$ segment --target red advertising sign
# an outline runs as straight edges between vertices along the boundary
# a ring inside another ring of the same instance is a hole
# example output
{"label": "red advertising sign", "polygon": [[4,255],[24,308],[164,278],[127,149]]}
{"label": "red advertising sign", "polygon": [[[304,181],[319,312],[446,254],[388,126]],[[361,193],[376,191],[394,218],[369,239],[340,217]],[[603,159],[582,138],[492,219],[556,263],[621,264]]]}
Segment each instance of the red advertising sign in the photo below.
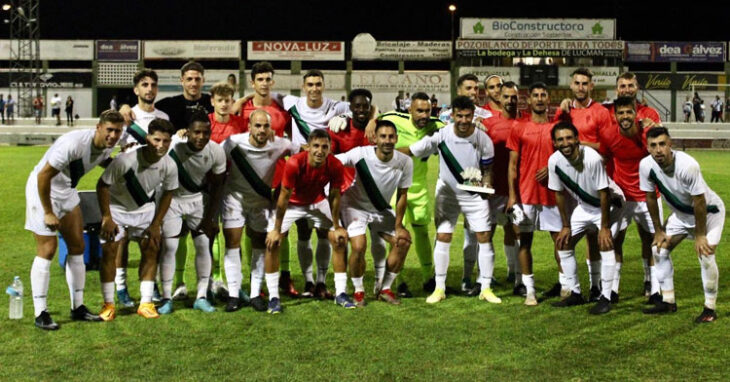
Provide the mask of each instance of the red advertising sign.
{"label": "red advertising sign", "polygon": [[247,44],[247,60],[307,61],[344,61],[344,41],[249,41]]}

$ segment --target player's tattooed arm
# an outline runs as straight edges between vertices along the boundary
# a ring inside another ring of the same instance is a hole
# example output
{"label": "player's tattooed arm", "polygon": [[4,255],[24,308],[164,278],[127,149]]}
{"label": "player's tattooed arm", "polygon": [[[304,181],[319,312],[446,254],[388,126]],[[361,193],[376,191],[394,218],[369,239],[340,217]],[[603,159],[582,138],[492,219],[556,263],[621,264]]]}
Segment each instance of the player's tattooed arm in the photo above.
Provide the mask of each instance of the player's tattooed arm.
{"label": "player's tattooed arm", "polygon": [[50,164],[46,163],[37,176],[37,182],[38,192],[43,210],[44,210],[44,224],[51,230],[57,230],[60,224],[60,219],[53,213],[51,198],[51,181],[60,171],[51,166]]}
{"label": "player's tattooed arm", "polygon": [[396,246],[402,243],[407,243],[409,246],[411,243],[411,239],[409,231],[404,227],[403,222],[407,206],[407,196],[408,188],[399,188],[397,191],[396,212],[395,229],[395,240]]}
{"label": "player's tattooed arm", "polygon": [[282,185],[279,197],[276,204],[275,217],[275,222],[273,230],[267,233],[266,240],[266,247],[270,250],[279,245],[282,237],[281,227],[286,210],[288,207],[289,201],[293,190]]}
{"label": "player's tattooed arm", "polygon": [[692,196],[694,209],[695,223],[695,250],[698,255],[709,255],[714,254],[714,250],[708,243],[706,235],[707,231],[706,227],[707,207],[706,200],[704,194]]}
{"label": "player's tattooed arm", "polygon": [[556,202],[560,215],[562,223],[562,229],[558,234],[555,241],[555,245],[557,250],[562,250],[567,248],[571,238],[571,231],[570,220],[566,210],[566,204],[565,197],[562,191],[552,191],[555,196]]}
{"label": "player's tattooed arm", "polygon": [[328,200],[333,219],[332,220],[334,230],[335,242],[342,243],[346,243],[348,239],[347,232],[344,228],[340,226],[338,217],[340,216],[340,204],[341,196],[339,187],[331,186],[329,191]]}
{"label": "player's tattooed arm", "polygon": [[598,191],[600,196],[601,214],[601,225],[598,236],[599,244],[599,250],[606,251],[613,249],[613,240],[610,228],[610,195],[607,187]]}
{"label": "player's tattooed arm", "polygon": [[519,159],[519,153],[515,151],[510,151],[509,155],[508,176],[508,181],[509,193],[508,200],[506,208],[509,211],[512,207],[514,205],[518,203],[519,196],[517,186],[517,175],[518,169],[517,167]]}
{"label": "player's tattooed arm", "polygon": [[172,200],[174,190],[165,190],[162,195],[158,204],[156,212],[152,222],[148,228],[144,232],[144,237],[149,239],[149,244],[159,249],[161,238],[161,228],[163,219],[169,208]]}
{"label": "player's tattooed arm", "polygon": [[109,185],[104,182],[100,178],[97,183],[96,189],[98,201],[102,217],[100,237],[109,242],[113,241],[119,231],[117,224],[112,220],[110,209],[110,194]]}
{"label": "player's tattooed arm", "polygon": [[212,239],[218,233],[219,229],[217,221],[217,211],[219,211],[222,197],[223,186],[226,176],[225,172],[221,174],[213,174],[209,177],[210,191],[210,197],[205,209],[203,218],[197,230],[204,233],[207,236]]}
{"label": "player's tattooed arm", "polygon": [[668,239],[664,231],[661,218],[659,212],[657,197],[655,191],[646,192],[646,201],[647,205],[655,232],[653,241],[651,246],[656,246],[658,249],[666,247],[669,243]]}

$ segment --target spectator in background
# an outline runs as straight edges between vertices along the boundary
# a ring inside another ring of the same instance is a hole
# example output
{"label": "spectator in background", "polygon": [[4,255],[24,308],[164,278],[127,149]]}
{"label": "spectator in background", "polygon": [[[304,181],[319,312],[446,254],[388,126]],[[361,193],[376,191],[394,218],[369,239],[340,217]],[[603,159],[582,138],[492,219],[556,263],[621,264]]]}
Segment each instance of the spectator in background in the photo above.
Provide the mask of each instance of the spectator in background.
{"label": "spectator in background", "polygon": [[411,96],[409,92],[407,92],[403,101],[403,106],[405,111],[407,111],[410,109],[411,103]]}
{"label": "spectator in background", "polygon": [[687,96],[685,102],[683,106],[683,110],[685,118],[684,123],[689,123],[693,108],[693,104],[690,100],[689,96]]}
{"label": "spectator in background", "polygon": [[404,94],[402,90],[400,90],[394,101],[393,107],[396,111],[401,112],[406,112],[404,109]]}
{"label": "spectator in background", "polygon": [[59,126],[61,125],[60,113],[62,100],[60,96],[59,96],[57,92],[51,100],[52,116],[52,117],[56,116],[56,125]]}
{"label": "spectator in background", "polygon": [[430,99],[431,105],[431,116],[438,117],[439,113],[440,113],[440,109],[438,106],[438,100],[435,95],[433,93]]}
{"label": "spectator in background", "polygon": [[1,121],[4,125],[5,121],[5,101],[3,98],[3,94],[0,94],[0,113]]}
{"label": "spectator in background", "polygon": [[73,126],[74,122],[73,111],[74,101],[71,96],[68,96],[66,101],[65,104],[65,111],[67,119],[67,125],[69,126]]}
{"label": "spectator in background", "polygon": [[42,113],[44,107],[44,103],[43,99],[39,93],[33,101],[33,106],[36,125],[41,123],[41,119]]}
{"label": "spectator in background", "polygon": [[700,109],[699,120],[700,122],[704,122],[705,120],[705,111],[706,107],[704,103],[704,100],[700,100]]}
{"label": "spectator in background", "polygon": [[14,123],[14,108],[16,104],[16,100],[12,99],[12,95],[9,94],[6,102],[5,103],[5,109],[7,113],[8,122],[13,121]]}
{"label": "spectator in background", "polygon": [[696,123],[697,122],[701,122],[700,120],[701,116],[702,106],[701,107],[703,101],[700,97],[696,91],[694,94],[694,96],[692,101],[695,118]]}
{"label": "spectator in background", "polygon": [[239,87],[237,82],[237,78],[235,74],[232,73],[228,75],[227,79],[227,83],[233,87],[235,91],[234,94],[234,102],[239,92]]}
{"label": "spectator in background", "polygon": [[110,109],[117,111],[118,111],[118,105],[116,97],[116,96],[117,95],[113,96],[111,100],[109,106],[110,104]]}
{"label": "spectator in background", "polygon": [[[730,122],[730,98],[726,98],[725,101],[725,106],[724,121],[726,122]],[[1,101],[1,96],[0,99]]]}
{"label": "spectator in background", "polygon": [[722,121],[723,103],[723,102],[719,95],[716,95],[716,99],[712,102],[711,107],[712,108],[711,113],[711,122],[718,122],[718,123]]}

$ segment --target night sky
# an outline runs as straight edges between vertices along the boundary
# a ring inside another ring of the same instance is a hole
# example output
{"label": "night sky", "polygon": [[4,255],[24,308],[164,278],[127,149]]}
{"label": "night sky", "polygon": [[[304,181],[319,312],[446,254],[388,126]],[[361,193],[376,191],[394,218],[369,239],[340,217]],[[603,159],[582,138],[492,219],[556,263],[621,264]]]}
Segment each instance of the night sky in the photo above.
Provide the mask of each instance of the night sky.
{"label": "night sky", "polygon": [[[123,38],[144,39],[339,40],[350,41],[357,33],[369,32],[378,40],[450,40],[448,1],[344,1],[340,0],[258,1],[243,0],[233,1],[157,1],[77,1],[43,0],[40,5],[41,39],[80,39]],[[458,17],[492,17],[615,18],[618,22],[618,38],[629,41],[644,40],[692,40],[721,41],[730,39],[730,33],[720,31],[730,16],[730,5],[711,2],[687,2],[682,8],[668,9],[666,1],[554,1],[530,2],[504,1],[455,1],[457,8],[454,28],[458,28]],[[8,29],[0,27],[0,37],[7,37]],[[677,17],[669,21],[668,16]]]}

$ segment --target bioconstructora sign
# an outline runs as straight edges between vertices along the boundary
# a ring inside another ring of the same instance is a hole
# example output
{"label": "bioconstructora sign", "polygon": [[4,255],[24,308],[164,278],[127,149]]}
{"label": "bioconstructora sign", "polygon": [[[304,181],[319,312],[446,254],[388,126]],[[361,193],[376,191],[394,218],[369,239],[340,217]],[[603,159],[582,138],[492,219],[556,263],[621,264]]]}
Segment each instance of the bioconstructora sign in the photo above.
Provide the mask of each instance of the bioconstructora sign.
{"label": "bioconstructora sign", "polygon": [[521,19],[505,18],[501,19],[489,18],[460,18],[460,38],[465,39],[537,39],[544,40],[555,39],[578,40],[615,40],[616,24],[615,19]]}

